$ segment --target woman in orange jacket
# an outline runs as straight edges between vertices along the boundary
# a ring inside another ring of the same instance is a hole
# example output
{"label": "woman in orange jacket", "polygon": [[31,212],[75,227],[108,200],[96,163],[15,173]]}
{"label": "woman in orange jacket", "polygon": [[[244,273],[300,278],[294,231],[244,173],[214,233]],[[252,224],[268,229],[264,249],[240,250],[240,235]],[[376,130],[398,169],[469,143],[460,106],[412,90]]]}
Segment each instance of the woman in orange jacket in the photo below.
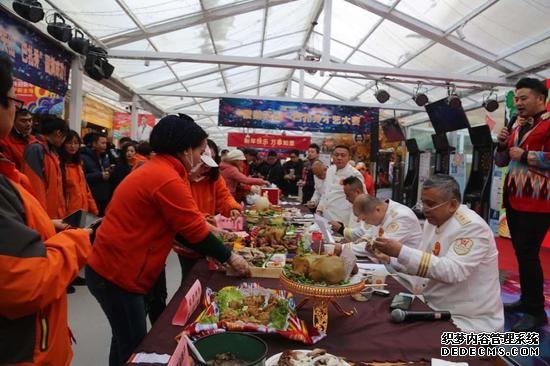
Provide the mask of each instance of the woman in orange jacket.
{"label": "woman in orange jacket", "polygon": [[[22,185],[21,174],[16,170],[15,165],[0,154],[0,291],[1,295],[0,310],[0,364],[21,365],[54,365],[69,366],[72,358],[67,317],[67,307],[66,288],[84,264],[91,249],[88,229],[67,230],[56,234],[54,224],[40,204]],[[5,137],[11,129],[17,103],[23,104],[16,99],[11,77],[9,57],[0,52],[0,138]]]}
{"label": "woman in orange jacket", "polygon": [[189,117],[170,115],[161,119],[154,127],[149,140],[157,155],[126,177],[115,191],[101,225],[97,231],[92,252],[86,270],[86,281],[91,293],[99,302],[109,321],[112,331],[111,348],[109,359],[109,366],[118,366],[125,362],[146,334],[145,294],[149,291],[163,269],[174,238],[177,234],[182,244],[208,256],[227,263],[239,273],[249,274],[248,263],[240,256],[232,253],[211,233],[203,216],[192,197],[187,174],[200,162],[200,158],[206,147],[206,132]]}
{"label": "woman in orange jacket", "polygon": [[[242,209],[241,205],[237,203],[227,186],[223,177],[221,177],[218,165],[220,162],[217,145],[212,140],[208,139],[207,142],[209,150],[206,155],[212,159],[203,161],[202,165],[190,176],[191,193],[199,209],[208,220],[212,221],[214,215],[220,214],[226,217],[236,218],[241,216]],[[179,259],[182,271],[182,281],[200,254],[181,246],[175,245],[174,249],[178,254]]]}
{"label": "woman in orange jacket", "polygon": [[52,115],[43,118],[41,126],[41,130],[42,134],[45,139],[45,143],[35,142],[28,145],[25,150],[22,171],[29,179],[35,195],[48,214],[53,219],[58,219],[63,218],[66,214],[65,205],[62,204],[65,200],[63,189],[61,169],[57,149],[61,147],[68,131],[68,125],[64,120],[56,116]]}
{"label": "woman in orange jacket", "polygon": [[77,132],[73,130],[69,130],[66,138],[61,148],[60,156],[61,168],[63,180],[63,188],[65,197],[66,209],[67,215],[78,210],[83,210],[98,215],[98,209],[86,181],[80,156],[80,148],[82,141]]}

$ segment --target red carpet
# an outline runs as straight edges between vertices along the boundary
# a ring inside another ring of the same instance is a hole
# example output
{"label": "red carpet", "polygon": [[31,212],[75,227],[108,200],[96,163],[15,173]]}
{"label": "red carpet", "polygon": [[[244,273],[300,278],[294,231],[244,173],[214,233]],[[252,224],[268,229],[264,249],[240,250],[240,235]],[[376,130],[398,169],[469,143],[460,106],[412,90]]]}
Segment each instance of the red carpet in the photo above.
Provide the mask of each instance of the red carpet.
{"label": "red carpet", "polygon": [[[505,270],[516,273],[518,272],[518,267],[517,262],[513,248],[511,240],[506,238],[495,237],[497,246],[499,253],[499,270]],[[542,247],[540,253],[540,258],[543,269],[545,279],[550,279],[550,248]]]}

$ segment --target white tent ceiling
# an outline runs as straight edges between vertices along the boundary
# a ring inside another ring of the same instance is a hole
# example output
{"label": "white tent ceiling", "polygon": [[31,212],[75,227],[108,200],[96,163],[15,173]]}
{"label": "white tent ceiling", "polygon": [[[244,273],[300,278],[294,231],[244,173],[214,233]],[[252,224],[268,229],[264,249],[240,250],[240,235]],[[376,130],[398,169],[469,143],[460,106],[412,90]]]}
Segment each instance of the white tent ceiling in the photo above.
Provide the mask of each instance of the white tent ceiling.
{"label": "white tent ceiling", "polygon": [[[550,2],[537,0],[326,0],[136,0],[45,0],[45,7],[58,10],[100,44],[108,49],[115,68],[115,77],[134,89],[143,99],[151,102],[166,112],[184,112],[194,115],[213,137],[224,145],[227,128],[217,127],[217,95],[234,95],[323,100],[341,103],[359,103],[378,104],[374,97],[375,81],[390,92],[391,98],[383,107],[382,113],[398,114],[405,125],[427,120],[412,100],[417,81],[422,81],[431,101],[447,95],[446,87],[432,85],[447,81],[457,84],[466,109],[478,108],[492,87],[501,98],[519,76],[532,75],[541,78],[550,78]],[[301,83],[304,54],[324,57],[316,64],[327,66],[325,73],[305,74]],[[330,15],[330,24],[324,19],[327,11]]]}

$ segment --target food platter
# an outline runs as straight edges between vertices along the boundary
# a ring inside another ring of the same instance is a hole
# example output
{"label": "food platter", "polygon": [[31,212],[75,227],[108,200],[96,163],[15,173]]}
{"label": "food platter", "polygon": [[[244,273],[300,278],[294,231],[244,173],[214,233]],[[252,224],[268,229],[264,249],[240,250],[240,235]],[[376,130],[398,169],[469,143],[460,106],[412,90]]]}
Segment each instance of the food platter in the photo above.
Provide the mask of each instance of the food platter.
{"label": "food platter", "polygon": [[305,284],[297,282],[288,277],[283,271],[279,279],[284,288],[292,292],[308,296],[323,298],[345,297],[360,292],[365,286],[364,279],[360,276],[351,277],[348,283],[341,285],[325,285]]}
{"label": "food platter", "polygon": [[[325,353],[322,357],[327,361],[327,365],[332,366],[351,366],[346,361],[338,357],[328,353]],[[295,350],[290,352],[297,353],[301,357],[300,363],[296,363],[297,365],[308,366],[310,365],[313,366],[315,365],[315,360],[306,356],[312,350]],[[283,353],[282,352],[269,357],[265,362],[265,366],[279,366],[279,361]]]}

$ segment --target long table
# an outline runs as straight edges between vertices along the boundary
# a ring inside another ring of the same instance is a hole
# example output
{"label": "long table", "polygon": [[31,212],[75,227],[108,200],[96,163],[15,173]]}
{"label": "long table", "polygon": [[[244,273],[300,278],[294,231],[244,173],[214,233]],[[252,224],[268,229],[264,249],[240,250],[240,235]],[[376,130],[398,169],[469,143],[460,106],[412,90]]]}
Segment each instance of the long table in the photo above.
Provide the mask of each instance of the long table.
{"label": "long table", "polygon": [[[347,317],[337,312],[334,308],[330,307],[327,337],[312,346],[309,346],[274,335],[259,335],[268,343],[268,356],[290,349],[324,348],[329,352],[357,363],[368,364],[378,362],[402,362],[408,365],[429,365],[432,357],[440,358],[441,336],[442,332],[457,332],[458,328],[450,321],[398,323],[390,323],[388,311],[392,296],[402,291],[404,287],[388,276],[386,288],[392,293],[389,297],[373,296],[369,301],[361,303],[348,298],[338,299],[344,309],[357,309],[357,315]],[[176,346],[175,338],[184,328],[172,325],[172,319],[181,301],[196,279],[200,280],[203,290],[207,287],[217,290],[228,285],[238,285],[244,281],[256,282],[265,287],[278,288],[282,287],[277,279],[242,279],[226,276],[222,273],[208,270],[206,261],[200,260],[195,265],[160,317],[135,352],[141,352],[165,354],[172,354]],[[466,361],[471,365],[494,365],[495,359],[463,358],[454,357],[447,360],[456,361]],[[311,301],[298,311],[298,315],[311,327],[312,314]],[[430,310],[425,304],[415,298],[411,310]],[[190,319],[194,320],[202,309],[197,309]],[[295,295],[297,304],[304,298],[299,295]]]}

